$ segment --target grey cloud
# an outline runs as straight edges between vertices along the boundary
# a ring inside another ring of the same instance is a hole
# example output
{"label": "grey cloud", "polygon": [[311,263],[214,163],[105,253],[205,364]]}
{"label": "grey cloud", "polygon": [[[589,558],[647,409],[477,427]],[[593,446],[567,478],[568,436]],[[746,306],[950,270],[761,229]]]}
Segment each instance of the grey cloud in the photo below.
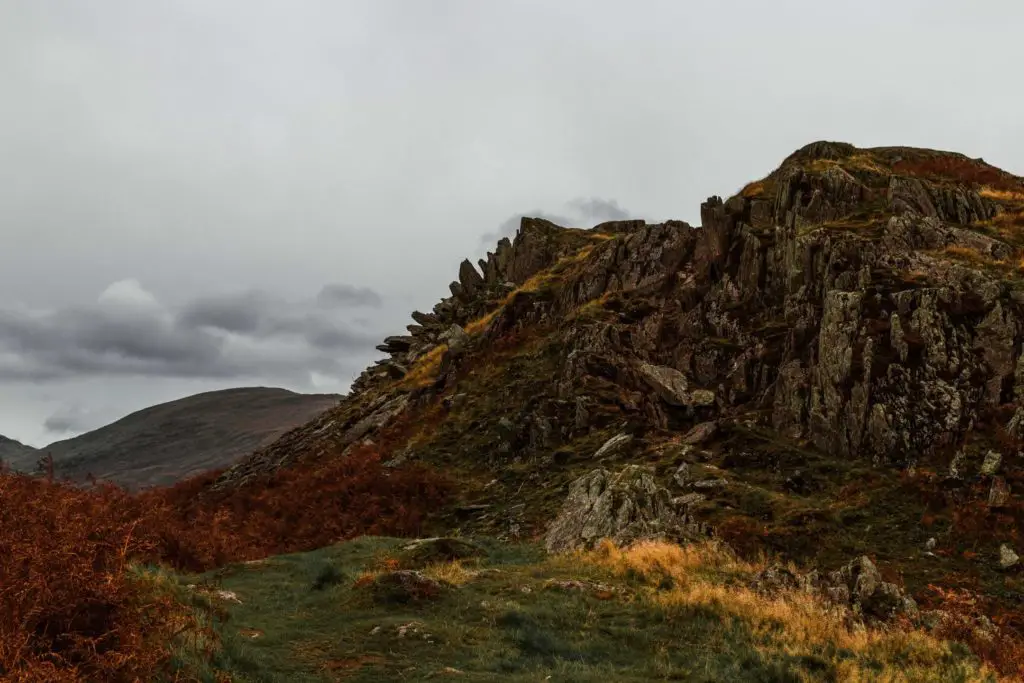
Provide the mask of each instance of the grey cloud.
{"label": "grey cloud", "polygon": [[86,410],[80,406],[62,405],[58,410],[45,419],[43,426],[47,431],[56,435],[87,432],[103,424],[102,421],[98,421]]}
{"label": "grey cloud", "polygon": [[206,327],[232,332],[245,334],[254,332],[260,327],[262,316],[269,303],[268,297],[258,292],[249,292],[238,295],[215,297],[206,297],[195,300],[185,305],[178,315],[178,323],[186,328],[195,329]]}
{"label": "grey cloud", "polygon": [[[209,329],[218,330],[264,340],[282,336],[299,337],[310,345],[322,349],[355,349],[373,346],[377,337],[346,329],[335,319],[337,306],[323,307],[323,293],[329,286],[321,290],[314,301],[289,301],[258,291],[203,298],[186,304],[177,315],[177,327],[197,332]],[[349,288],[349,296],[371,302],[376,294],[369,290]]]}
{"label": "grey cloud", "polygon": [[282,377],[305,384],[311,371],[334,377],[351,372],[347,361],[367,355],[380,335],[349,329],[348,323],[334,312],[320,309],[315,300],[288,301],[255,291],[191,301],[176,309],[163,306],[144,291],[127,288],[133,297],[102,297],[96,305],[39,312],[0,309],[0,379],[42,381],[73,377],[119,375],[191,378]]}
{"label": "grey cloud", "polygon": [[356,287],[344,284],[328,284],[323,287],[317,296],[317,301],[321,306],[331,308],[336,307],[361,306],[378,308],[383,305],[383,299],[375,290],[365,287]]}
{"label": "grey cloud", "polygon": [[621,208],[615,199],[589,198],[580,198],[572,201],[568,204],[578,211],[579,215],[592,221],[596,224],[605,221],[626,220],[631,217],[629,212]]}

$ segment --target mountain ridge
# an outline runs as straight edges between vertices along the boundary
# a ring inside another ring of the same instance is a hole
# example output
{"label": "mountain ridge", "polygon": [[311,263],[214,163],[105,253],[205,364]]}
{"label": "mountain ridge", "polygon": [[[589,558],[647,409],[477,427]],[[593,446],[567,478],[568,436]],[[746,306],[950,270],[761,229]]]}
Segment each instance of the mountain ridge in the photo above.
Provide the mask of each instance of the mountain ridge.
{"label": "mountain ridge", "polygon": [[20,451],[20,464],[12,459],[14,469],[34,469],[40,457],[52,456],[55,476],[83,483],[90,474],[97,478],[132,487],[168,484],[201,472],[229,465],[232,461],[336,404],[343,396],[336,394],[303,394],[273,387],[239,387],[200,393],[150,406],[131,413],[111,423],[72,438],[55,441],[42,448]]}

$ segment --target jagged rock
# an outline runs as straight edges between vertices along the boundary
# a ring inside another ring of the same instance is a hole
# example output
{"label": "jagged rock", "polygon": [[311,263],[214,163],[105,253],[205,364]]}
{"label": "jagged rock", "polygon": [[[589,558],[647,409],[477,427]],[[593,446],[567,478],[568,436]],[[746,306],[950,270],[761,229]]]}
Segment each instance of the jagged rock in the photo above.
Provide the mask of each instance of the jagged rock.
{"label": "jagged rock", "polygon": [[607,440],[594,454],[593,459],[599,459],[616,454],[622,450],[626,446],[632,442],[633,438],[627,434],[619,434]]}
{"label": "jagged rock", "polygon": [[416,342],[416,338],[412,336],[397,335],[387,337],[382,345],[377,346],[378,350],[390,353],[400,353],[408,351]]}
{"label": "jagged rock", "polygon": [[953,479],[959,479],[963,477],[966,463],[966,453],[961,450],[956,452],[949,466],[949,477]]}
{"label": "jagged rock", "polygon": [[1010,494],[1010,489],[1005,479],[999,476],[993,476],[988,499],[988,505],[992,507],[1001,507],[1006,505],[1009,500]]}
{"label": "jagged rock", "polygon": [[691,468],[689,464],[685,462],[681,463],[673,475],[674,481],[681,487],[685,487],[691,482]]}
{"label": "jagged rock", "polygon": [[469,295],[475,294],[485,283],[484,278],[478,273],[476,269],[470,261],[467,259],[460,264],[459,273],[459,279],[463,292]]}
{"label": "jagged rock", "polygon": [[438,339],[443,343],[447,344],[449,353],[454,357],[458,357],[464,353],[470,341],[469,335],[465,332],[461,326],[452,324]]}
{"label": "jagged rock", "polygon": [[932,552],[936,547],[937,541],[934,537],[930,537],[925,544],[925,550],[928,552]]}
{"label": "jagged rock", "polygon": [[425,328],[436,328],[442,325],[441,321],[437,317],[435,314],[423,313],[419,311],[414,311],[411,315],[414,321]]}
{"label": "jagged rock", "polygon": [[464,302],[468,302],[470,299],[470,295],[465,290],[461,283],[457,281],[452,281],[449,285],[449,289],[454,299]]}
{"label": "jagged rock", "polygon": [[685,376],[679,371],[669,367],[652,365],[648,363],[639,363],[640,376],[657,394],[660,398],[671,405],[680,406],[704,406],[713,405],[715,401],[715,395],[712,391],[701,389],[690,391],[688,382]]}
{"label": "jagged rock", "polygon": [[630,464],[615,475],[604,469],[597,469],[573,482],[561,512],[551,525],[545,539],[547,551],[554,554],[580,548],[590,548],[603,539],[608,539],[619,545],[628,545],[640,540],[655,538],[689,538],[694,534],[691,524],[674,510],[667,490],[656,483],[653,472],[648,468]]}
{"label": "jagged rock", "polygon": [[999,565],[1001,569],[1006,570],[1013,568],[1019,563],[1020,557],[1010,546],[1004,543],[999,547]]}
{"label": "jagged rock", "polygon": [[690,445],[694,445],[701,444],[711,439],[717,433],[718,427],[716,422],[711,421],[701,423],[697,425],[686,434],[682,439],[682,443]]}
{"label": "jagged rock", "polygon": [[1002,461],[1002,456],[999,452],[991,450],[987,452],[979,473],[984,476],[992,476],[998,471]]}
{"label": "jagged rock", "polygon": [[711,489],[724,487],[728,485],[727,480],[719,478],[714,479],[708,479],[692,482],[690,487],[700,489]]}
{"label": "jagged rock", "polygon": [[673,506],[677,508],[687,508],[698,505],[706,500],[706,496],[699,493],[689,493],[676,497],[671,500]]}

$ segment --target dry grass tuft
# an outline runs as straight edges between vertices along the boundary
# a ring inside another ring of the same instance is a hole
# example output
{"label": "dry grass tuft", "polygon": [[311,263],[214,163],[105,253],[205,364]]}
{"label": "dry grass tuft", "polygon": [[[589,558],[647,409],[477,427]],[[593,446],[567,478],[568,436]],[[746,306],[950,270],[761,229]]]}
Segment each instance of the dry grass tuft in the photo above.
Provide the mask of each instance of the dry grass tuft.
{"label": "dry grass tuft", "polygon": [[763,196],[765,192],[765,180],[758,180],[760,181],[755,181],[748,184],[741,189],[740,194],[743,198],[752,199]]}
{"label": "dry grass tuft", "polygon": [[430,565],[422,571],[425,575],[441,582],[445,582],[455,586],[461,586],[473,580],[479,574],[476,571],[466,568],[461,560],[456,560],[449,562],[442,562]]}
{"label": "dry grass tuft", "polygon": [[405,376],[399,382],[400,386],[418,387],[427,385],[435,380],[440,369],[441,360],[448,348],[447,344],[439,344],[417,359],[413,366]]}
{"label": "dry grass tuft", "polygon": [[1003,202],[1024,202],[1024,187],[1016,190],[997,189],[992,187],[987,186],[982,188],[979,192],[981,196]]}

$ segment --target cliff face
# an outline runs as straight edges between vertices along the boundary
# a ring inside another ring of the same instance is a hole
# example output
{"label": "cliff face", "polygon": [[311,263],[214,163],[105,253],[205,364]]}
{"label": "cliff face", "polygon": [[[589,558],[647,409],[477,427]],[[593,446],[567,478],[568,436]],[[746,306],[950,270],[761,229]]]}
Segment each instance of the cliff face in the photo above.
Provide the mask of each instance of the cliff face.
{"label": "cliff face", "polygon": [[[1005,488],[1008,496],[982,513],[1016,530],[1015,468],[971,479],[990,450],[1012,462],[1024,424],[1024,263],[1024,180],[959,154],[908,148],[859,149],[843,143],[816,142],[793,153],[778,169],[726,200],[714,196],[701,206],[701,228],[681,223],[614,222],[579,231],[525,218],[514,241],[503,240],[479,267],[464,261],[450,296],[428,313],[415,312],[407,335],[391,337],[379,348],[390,356],[363,373],[340,406],[235,465],[217,484],[220,489],[243,485],[301,458],[336,457],[359,444],[374,445],[392,465],[416,459],[448,469],[465,482],[462,506],[452,512],[449,524],[507,534],[544,532],[564,498],[567,484],[599,466],[642,463],[686,494],[675,499],[689,517],[742,544],[745,538],[799,556],[838,558],[865,550],[895,557],[939,534],[951,557],[962,551],[955,506],[972,505]],[[994,553],[1000,539],[986,537],[984,553]],[[938,528],[920,525],[924,514],[940,519]],[[923,583],[931,570],[921,566],[916,579]]]}

